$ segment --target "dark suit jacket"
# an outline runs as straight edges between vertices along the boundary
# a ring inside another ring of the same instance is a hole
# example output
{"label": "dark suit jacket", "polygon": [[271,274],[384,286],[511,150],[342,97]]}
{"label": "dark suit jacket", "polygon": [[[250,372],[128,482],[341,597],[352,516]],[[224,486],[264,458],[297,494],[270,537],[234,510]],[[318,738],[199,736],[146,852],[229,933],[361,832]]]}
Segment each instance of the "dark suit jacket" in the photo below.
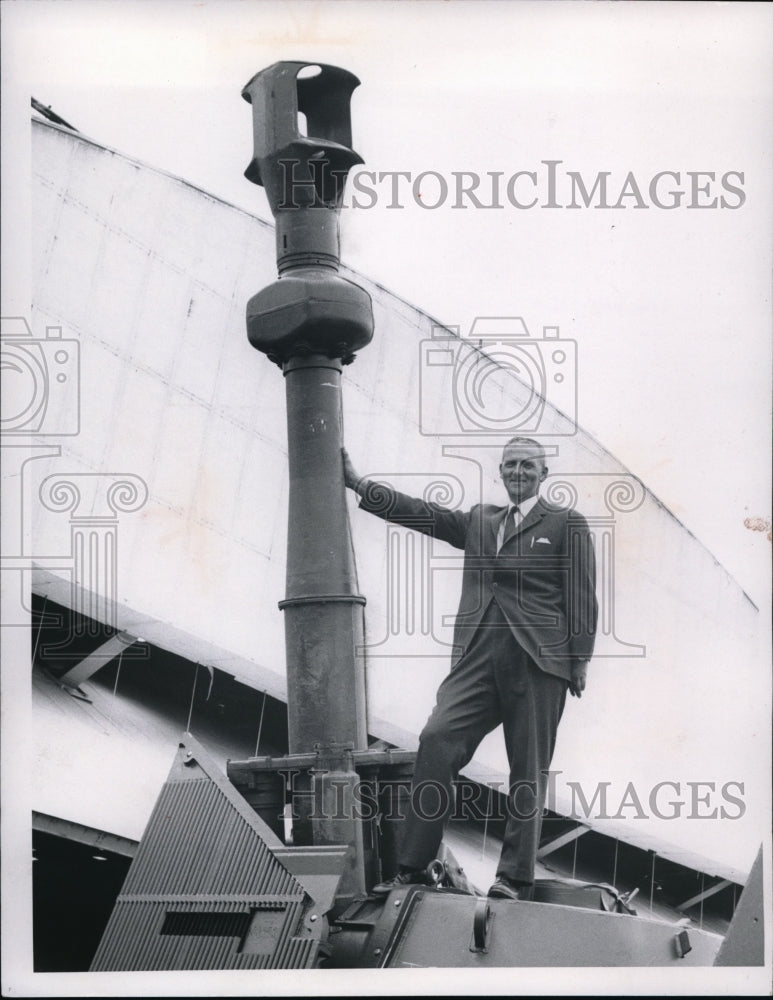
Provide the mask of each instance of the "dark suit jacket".
{"label": "dark suit jacket", "polygon": [[595,592],[595,560],[592,540],[585,517],[572,510],[549,506],[540,498],[497,555],[497,532],[508,508],[480,503],[467,512],[453,511],[402,494],[374,481],[360,501],[360,507],[391,522],[419,530],[465,551],[462,591],[454,633],[455,659],[462,655],[493,597],[495,597],[516,639],[542,670],[569,680],[573,663],[592,656],[597,618],[597,602]]}

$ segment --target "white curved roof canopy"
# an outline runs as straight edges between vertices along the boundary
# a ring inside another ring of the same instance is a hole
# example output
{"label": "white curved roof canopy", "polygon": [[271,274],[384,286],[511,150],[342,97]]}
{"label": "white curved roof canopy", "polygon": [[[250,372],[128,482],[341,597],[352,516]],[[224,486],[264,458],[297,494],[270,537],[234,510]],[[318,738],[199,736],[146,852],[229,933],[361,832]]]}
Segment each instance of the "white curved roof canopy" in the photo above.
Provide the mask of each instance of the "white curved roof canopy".
{"label": "white curved roof canopy", "polygon": [[[287,498],[284,387],[279,371],[247,344],[244,321],[245,301],[276,277],[273,227],[176,179],[55,126],[35,121],[33,129],[33,330],[40,339],[52,325],[80,343],[80,433],[60,438],[61,456],[37,458],[26,469],[32,497],[49,475],[78,476],[84,508],[99,514],[98,476],[130,474],[147,484],[148,500],[118,519],[117,625],[164,648],[227,671],[259,690],[285,695],[283,621],[276,602],[283,597]],[[547,403],[540,427],[552,449],[551,475],[574,484],[580,509],[595,525],[598,556],[605,559],[602,631],[585,698],[567,704],[555,757],[557,806],[569,808],[572,781],[591,799],[600,782],[607,782],[607,812],[618,819],[598,819],[599,828],[643,845],[664,843],[748,871],[759,843],[767,731],[750,726],[750,700],[768,681],[753,604],[700,542],[602,446]],[[344,373],[345,441],[360,472],[397,479],[410,492],[440,479],[450,491],[451,503],[502,499],[496,472],[502,437],[470,434],[469,414],[456,415],[451,394],[460,367],[427,365],[433,320],[361,275],[354,276],[373,297],[377,336]],[[378,737],[413,746],[448,666],[447,647],[459,589],[459,553],[443,545],[406,541],[406,533],[357,511],[352,497],[351,516],[361,589],[367,597],[369,730]],[[32,505],[35,551],[69,552],[69,516],[37,502]],[[487,412],[523,413],[522,391],[502,369],[485,386]],[[469,773],[495,780],[507,773],[501,734],[495,732],[482,744]],[[69,571],[53,559],[39,559],[36,589],[68,604]],[[51,391],[46,419],[62,427],[77,399]],[[390,595],[421,579],[422,566],[431,581],[424,598],[401,606]],[[528,317],[533,364],[552,364],[542,342],[541,317]],[[630,782],[648,817],[641,818],[631,803]],[[444,346],[453,353],[463,347],[453,339]]]}

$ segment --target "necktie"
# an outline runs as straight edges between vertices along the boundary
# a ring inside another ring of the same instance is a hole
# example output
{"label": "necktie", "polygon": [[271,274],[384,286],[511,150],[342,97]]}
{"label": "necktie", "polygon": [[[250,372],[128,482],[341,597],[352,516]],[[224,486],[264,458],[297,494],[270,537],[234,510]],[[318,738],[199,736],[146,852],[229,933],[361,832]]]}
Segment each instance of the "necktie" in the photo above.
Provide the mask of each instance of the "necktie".
{"label": "necktie", "polygon": [[520,520],[518,508],[519,507],[515,506],[510,508],[505,522],[503,536],[502,545],[504,545],[515,532],[516,525]]}

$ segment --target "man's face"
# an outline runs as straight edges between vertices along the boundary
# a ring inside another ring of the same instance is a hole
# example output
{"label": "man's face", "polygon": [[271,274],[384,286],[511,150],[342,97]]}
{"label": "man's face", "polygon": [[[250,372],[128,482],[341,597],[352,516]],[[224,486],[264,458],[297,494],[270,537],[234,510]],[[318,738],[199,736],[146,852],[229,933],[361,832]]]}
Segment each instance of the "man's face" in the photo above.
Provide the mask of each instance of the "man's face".
{"label": "man's face", "polygon": [[540,484],[546,478],[548,470],[544,462],[544,457],[539,449],[531,445],[517,444],[505,446],[499,471],[512,503],[517,504],[536,495]]}

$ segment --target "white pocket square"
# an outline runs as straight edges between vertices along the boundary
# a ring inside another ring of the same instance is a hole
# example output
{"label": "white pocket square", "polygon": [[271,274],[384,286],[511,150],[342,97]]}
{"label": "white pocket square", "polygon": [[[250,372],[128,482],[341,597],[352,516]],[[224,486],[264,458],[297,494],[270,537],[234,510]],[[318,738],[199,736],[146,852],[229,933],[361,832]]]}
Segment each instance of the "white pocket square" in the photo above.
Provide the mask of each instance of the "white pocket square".
{"label": "white pocket square", "polygon": [[545,537],[541,537],[536,540],[538,545],[539,544],[551,544],[550,540],[549,539]]}

